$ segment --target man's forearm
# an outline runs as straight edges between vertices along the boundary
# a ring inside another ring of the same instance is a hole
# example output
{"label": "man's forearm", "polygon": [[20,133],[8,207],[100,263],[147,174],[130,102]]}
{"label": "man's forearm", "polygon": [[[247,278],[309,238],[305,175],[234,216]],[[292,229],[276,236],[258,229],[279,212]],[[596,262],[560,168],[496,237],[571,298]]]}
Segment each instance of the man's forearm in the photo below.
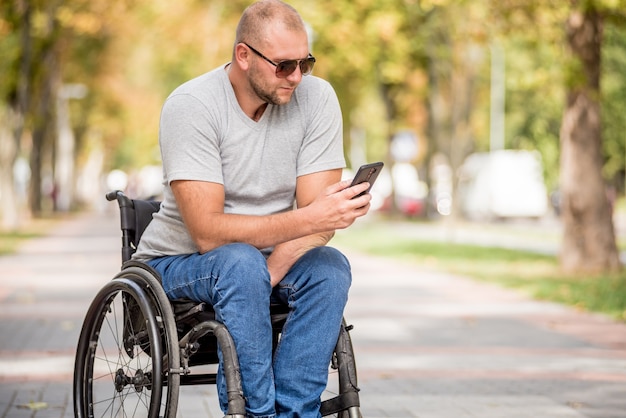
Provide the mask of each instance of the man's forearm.
{"label": "man's forearm", "polygon": [[297,260],[310,250],[314,248],[326,245],[335,234],[331,231],[307,236],[280,244],[275,247],[273,252],[267,260],[268,268],[271,278],[272,286],[277,285],[287,273]]}
{"label": "man's forearm", "polygon": [[201,253],[225,244],[236,242],[246,242],[260,249],[279,245],[285,242],[305,237],[313,233],[316,226],[302,211],[291,211],[267,216],[255,216],[217,213],[208,215],[211,219],[207,219],[202,227],[206,229],[206,233],[199,234],[200,238],[196,242]]}

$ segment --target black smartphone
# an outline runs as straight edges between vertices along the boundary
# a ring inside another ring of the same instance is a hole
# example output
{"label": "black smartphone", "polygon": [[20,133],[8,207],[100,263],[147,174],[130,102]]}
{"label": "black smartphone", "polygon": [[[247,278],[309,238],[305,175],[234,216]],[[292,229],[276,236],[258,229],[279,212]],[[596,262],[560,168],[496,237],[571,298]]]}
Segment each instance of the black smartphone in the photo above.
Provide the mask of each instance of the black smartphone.
{"label": "black smartphone", "polygon": [[370,191],[375,181],[378,176],[384,165],[383,162],[376,162],[361,166],[358,170],[350,186],[351,187],[364,182],[368,182],[370,186],[367,190],[354,197],[355,198],[362,196]]}

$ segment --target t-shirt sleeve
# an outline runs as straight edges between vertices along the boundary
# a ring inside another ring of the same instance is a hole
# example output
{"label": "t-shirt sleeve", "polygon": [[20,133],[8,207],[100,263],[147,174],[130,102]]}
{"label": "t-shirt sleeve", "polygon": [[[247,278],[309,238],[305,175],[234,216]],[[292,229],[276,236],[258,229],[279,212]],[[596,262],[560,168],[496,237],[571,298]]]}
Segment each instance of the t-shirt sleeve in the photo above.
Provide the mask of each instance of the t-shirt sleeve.
{"label": "t-shirt sleeve", "polygon": [[159,138],[163,160],[163,168],[165,179],[169,185],[174,180],[193,180],[213,182],[223,184],[219,146],[219,139],[216,127],[216,121],[212,120],[210,112],[197,98],[187,94],[175,94],[167,99],[162,109]]}
{"label": "t-shirt sleeve", "polygon": [[345,167],[345,161],[343,151],[343,128],[341,108],[335,92],[329,83],[318,78],[319,83],[314,90],[307,90],[310,96],[306,102],[308,104],[306,114],[307,125],[305,131],[305,137],[298,156],[297,177],[321,171]]}

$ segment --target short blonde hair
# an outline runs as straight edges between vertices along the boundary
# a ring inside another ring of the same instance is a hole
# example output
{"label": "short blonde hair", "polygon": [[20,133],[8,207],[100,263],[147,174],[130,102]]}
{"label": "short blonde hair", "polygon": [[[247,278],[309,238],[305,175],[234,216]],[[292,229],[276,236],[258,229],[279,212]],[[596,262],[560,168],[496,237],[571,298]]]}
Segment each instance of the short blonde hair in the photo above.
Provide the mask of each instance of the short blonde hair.
{"label": "short blonde hair", "polygon": [[243,13],[238,24],[236,32],[235,46],[239,43],[245,42],[258,41],[264,44],[267,40],[265,34],[266,28],[277,23],[284,25],[287,29],[295,31],[306,31],[304,22],[295,8],[279,0],[261,0],[249,6]]}

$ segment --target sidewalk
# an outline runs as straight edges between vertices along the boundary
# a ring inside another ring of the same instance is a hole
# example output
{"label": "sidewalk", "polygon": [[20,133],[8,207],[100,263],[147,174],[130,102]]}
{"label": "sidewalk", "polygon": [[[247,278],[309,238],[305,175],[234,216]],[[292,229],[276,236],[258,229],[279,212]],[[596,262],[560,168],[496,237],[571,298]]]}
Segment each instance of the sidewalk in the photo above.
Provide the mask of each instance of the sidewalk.
{"label": "sidewalk", "polygon": [[[626,417],[626,326],[600,316],[581,313],[559,305],[533,301],[513,292],[463,278],[426,270],[420,265],[405,264],[346,251],[353,265],[354,279],[346,319],[356,327],[352,333],[358,365],[363,417],[413,417],[436,418],[493,417],[572,417],[611,418]],[[47,237],[30,241],[15,255],[0,257],[0,417],[73,417],[71,380],[75,347],[83,317],[94,293],[118,271],[120,238],[117,213],[113,204],[106,214],[85,214],[66,220]],[[220,416],[214,388],[209,385],[181,388],[180,417]]]}

